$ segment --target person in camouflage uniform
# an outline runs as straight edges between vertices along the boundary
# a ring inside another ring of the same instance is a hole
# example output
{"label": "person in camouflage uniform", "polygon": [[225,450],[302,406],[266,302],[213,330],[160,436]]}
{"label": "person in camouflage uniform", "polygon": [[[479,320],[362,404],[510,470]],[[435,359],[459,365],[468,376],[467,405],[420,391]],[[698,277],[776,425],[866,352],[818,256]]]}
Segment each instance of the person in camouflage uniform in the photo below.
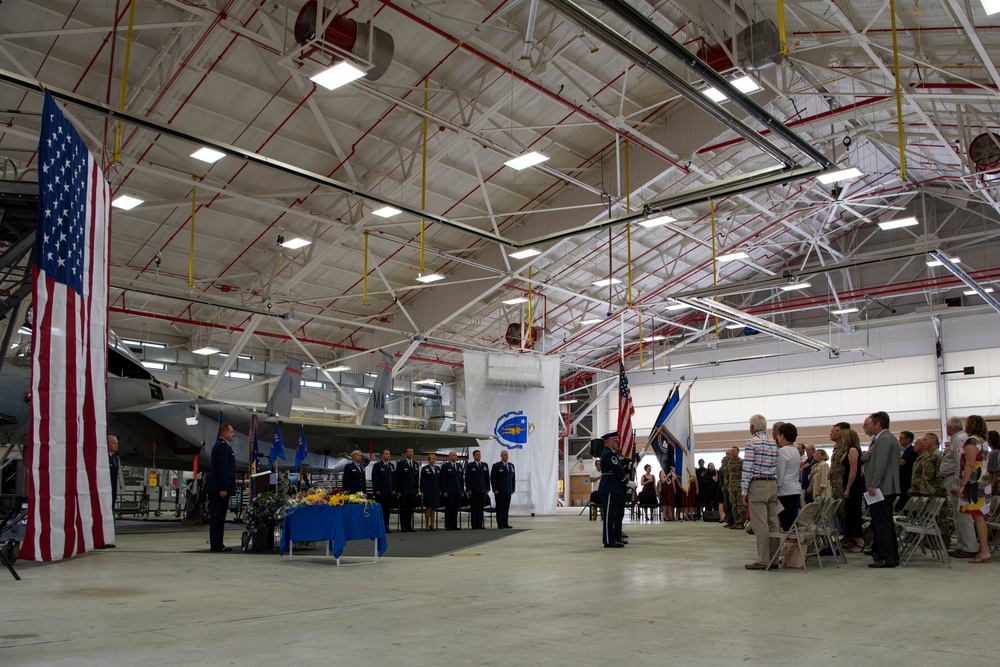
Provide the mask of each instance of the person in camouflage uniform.
{"label": "person in camouflage uniform", "polygon": [[[909,490],[910,495],[916,497],[947,497],[943,476],[940,471],[942,459],[942,454],[939,450],[939,440],[936,434],[928,433],[914,442],[914,448],[918,455],[913,464],[911,486]],[[937,519],[945,544],[949,547],[954,528],[952,504],[945,502],[942,507]]]}
{"label": "person in camouflage uniform", "polygon": [[718,477],[723,503],[723,512],[720,518],[724,523],[724,527],[731,527],[733,523],[732,510],[730,500],[728,481],[728,463],[731,456],[731,449],[727,449],[725,453],[719,469]]}
{"label": "person in camouflage uniform", "polygon": [[728,492],[730,496],[730,502],[732,507],[733,521],[732,529],[742,529],[746,521],[746,510],[742,500],[741,482],[743,466],[743,460],[739,456],[739,448],[735,446],[731,448],[731,455],[727,465]]}

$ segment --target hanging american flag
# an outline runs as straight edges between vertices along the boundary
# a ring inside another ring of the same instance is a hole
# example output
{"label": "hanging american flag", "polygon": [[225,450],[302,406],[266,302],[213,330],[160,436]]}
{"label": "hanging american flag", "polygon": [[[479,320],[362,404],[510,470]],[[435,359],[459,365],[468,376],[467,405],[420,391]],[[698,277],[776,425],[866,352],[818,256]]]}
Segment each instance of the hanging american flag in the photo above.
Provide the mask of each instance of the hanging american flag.
{"label": "hanging american flag", "polygon": [[622,454],[626,458],[631,458],[634,451],[635,439],[631,419],[635,412],[627,377],[624,368],[623,359],[620,358],[619,396],[617,432]]}
{"label": "hanging american flag", "polygon": [[44,99],[39,155],[39,217],[34,250],[31,431],[26,459],[29,513],[21,558],[50,562],[70,557],[114,541],[109,464],[106,453],[107,421],[106,413],[109,204],[110,189],[95,160],[47,91]]}

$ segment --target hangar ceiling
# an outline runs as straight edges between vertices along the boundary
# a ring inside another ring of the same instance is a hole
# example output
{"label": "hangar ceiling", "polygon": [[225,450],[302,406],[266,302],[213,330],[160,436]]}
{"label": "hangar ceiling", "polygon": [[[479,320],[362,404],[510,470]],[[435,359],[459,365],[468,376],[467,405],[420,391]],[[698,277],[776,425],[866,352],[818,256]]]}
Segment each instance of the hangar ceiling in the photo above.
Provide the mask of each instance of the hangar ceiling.
{"label": "hangar ceiling", "polygon": [[[41,96],[17,76],[66,91],[67,113],[105,165],[115,196],[128,194],[144,203],[113,215],[110,325],[120,336],[278,360],[291,354],[359,372],[375,368],[377,347],[394,352],[402,378],[454,379],[464,349],[504,350],[525,348],[527,326],[535,330],[534,352],[561,355],[566,390],[615,365],[620,342],[635,367],[639,341],[664,354],[748,333],[723,328],[701,312],[669,310],[673,297],[697,293],[819,339],[862,322],[958,304],[981,312],[982,301],[950,273],[914,251],[942,249],[984,286],[999,278],[998,106],[1000,15],[988,16],[979,0],[796,2],[778,4],[693,0],[645,2],[325,0],[318,13],[363,26],[352,55],[374,66],[369,76],[330,91],[309,79],[332,63],[344,37],[331,30],[303,47],[295,41],[295,25],[306,2],[141,0],[130,19],[129,2],[7,1],[0,8],[0,118],[4,181],[33,181]],[[203,143],[221,146],[228,155],[211,165],[189,157]],[[515,171],[504,162],[532,150],[549,157],[538,166]],[[729,81],[748,75],[760,89],[743,95],[717,83],[719,75]],[[830,185],[813,176],[836,166],[862,175]],[[706,103],[696,97],[710,84],[724,89],[729,99]],[[876,223],[910,216],[920,224],[884,232]],[[280,247],[278,237],[313,241],[301,250]],[[403,210],[389,219],[374,213],[386,201]],[[120,123],[95,109],[101,105],[124,111]],[[527,246],[542,252],[523,260],[509,255]],[[897,114],[894,68],[898,58],[901,115]],[[681,61],[683,53],[702,56],[711,67]],[[648,227],[639,223],[668,213],[672,221]],[[6,226],[0,243],[9,248],[18,236]],[[779,287],[795,280],[810,287],[787,292]],[[445,276],[436,283],[417,282],[431,272]],[[378,30],[365,49],[368,22]],[[830,314],[853,306],[861,313]]]}

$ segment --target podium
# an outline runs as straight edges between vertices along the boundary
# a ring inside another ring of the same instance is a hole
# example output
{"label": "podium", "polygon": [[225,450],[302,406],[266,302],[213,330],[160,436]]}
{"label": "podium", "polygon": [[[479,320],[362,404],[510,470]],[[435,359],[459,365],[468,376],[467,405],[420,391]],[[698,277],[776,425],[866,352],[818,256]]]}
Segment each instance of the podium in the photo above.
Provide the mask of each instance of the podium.
{"label": "podium", "polygon": [[[277,473],[269,470],[265,470],[250,476],[250,491],[247,501],[247,507],[257,495],[268,492],[277,492]],[[243,543],[243,551],[250,550],[256,552],[270,552],[274,550],[274,526],[273,525],[259,533],[246,534]]]}
{"label": "podium", "polygon": [[266,470],[250,476],[250,494],[251,498],[261,493],[270,491],[274,493],[277,489],[277,473],[269,470]]}

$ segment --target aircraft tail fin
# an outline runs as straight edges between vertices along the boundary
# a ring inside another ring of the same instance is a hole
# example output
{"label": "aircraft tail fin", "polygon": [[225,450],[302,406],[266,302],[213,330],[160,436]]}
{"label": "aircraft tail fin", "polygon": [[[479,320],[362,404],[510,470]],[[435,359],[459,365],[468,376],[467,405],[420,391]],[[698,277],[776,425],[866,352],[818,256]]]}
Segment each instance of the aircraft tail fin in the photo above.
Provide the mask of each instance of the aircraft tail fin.
{"label": "aircraft tail fin", "polygon": [[371,426],[384,426],[385,410],[388,396],[392,388],[392,372],[395,358],[384,350],[379,350],[382,356],[379,372],[372,389],[372,393],[362,420],[361,424]]}
{"label": "aircraft tail fin", "polygon": [[285,369],[276,385],[265,409],[269,413],[286,417],[290,416],[293,399],[301,397],[302,363],[299,359],[289,358]]}

